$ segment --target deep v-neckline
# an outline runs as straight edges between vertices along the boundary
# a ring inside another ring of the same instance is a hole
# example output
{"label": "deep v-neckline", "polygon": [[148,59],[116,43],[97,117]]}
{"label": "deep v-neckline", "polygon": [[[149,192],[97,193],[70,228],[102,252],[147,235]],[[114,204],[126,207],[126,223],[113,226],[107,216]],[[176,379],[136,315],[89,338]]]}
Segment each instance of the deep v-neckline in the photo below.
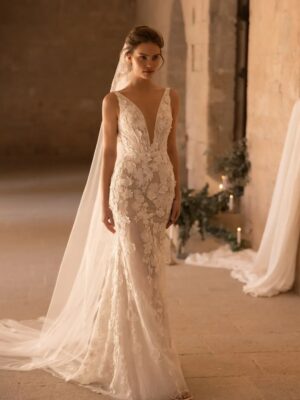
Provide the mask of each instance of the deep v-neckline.
{"label": "deep v-neckline", "polygon": [[144,114],[139,106],[134,102],[126,96],[119,91],[116,93],[118,93],[126,99],[132,104],[135,106],[135,107],[139,112],[143,118],[144,123],[147,133],[149,146],[151,147],[154,143],[156,134],[156,129],[158,117],[162,102],[164,97],[166,93],[168,88],[166,87],[164,90],[160,100],[158,106],[155,119],[154,127],[153,138],[152,143],[150,140],[150,135],[146,119]]}

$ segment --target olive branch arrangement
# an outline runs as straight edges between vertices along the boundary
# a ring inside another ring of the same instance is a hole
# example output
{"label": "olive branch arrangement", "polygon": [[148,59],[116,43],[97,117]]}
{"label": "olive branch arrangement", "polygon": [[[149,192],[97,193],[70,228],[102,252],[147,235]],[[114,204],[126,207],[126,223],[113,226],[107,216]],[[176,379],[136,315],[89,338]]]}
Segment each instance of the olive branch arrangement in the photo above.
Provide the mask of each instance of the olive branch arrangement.
{"label": "olive branch arrangement", "polygon": [[182,249],[189,238],[191,229],[195,223],[197,225],[197,229],[203,241],[208,234],[212,235],[217,238],[222,239],[230,245],[232,251],[237,251],[250,246],[249,242],[244,239],[238,241],[236,234],[225,228],[215,223],[214,218],[218,214],[229,210],[229,199],[231,194],[237,199],[243,196],[245,187],[250,180],[249,175],[251,165],[247,149],[247,142],[246,137],[234,142],[230,151],[223,157],[215,161],[214,172],[224,174],[228,179],[228,187],[210,196],[208,183],[200,190],[189,189],[185,187],[181,188],[182,199],[181,206],[181,212],[176,223],[179,227],[179,243],[178,254],[182,254]]}

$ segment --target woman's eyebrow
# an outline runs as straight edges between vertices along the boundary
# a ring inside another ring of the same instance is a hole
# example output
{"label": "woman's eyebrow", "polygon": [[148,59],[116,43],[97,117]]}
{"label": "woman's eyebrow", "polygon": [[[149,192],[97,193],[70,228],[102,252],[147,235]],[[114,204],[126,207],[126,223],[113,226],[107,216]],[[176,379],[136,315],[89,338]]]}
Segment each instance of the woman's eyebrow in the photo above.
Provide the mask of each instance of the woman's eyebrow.
{"label": "woman's eyebrow", "polygon": [[[145,53],[140,52],[138,53],[141,55],[147,55],[145,56],[150,55]],[[158,54],[152,54],[155,55],[160,55],[160,53],[156,53]]]}

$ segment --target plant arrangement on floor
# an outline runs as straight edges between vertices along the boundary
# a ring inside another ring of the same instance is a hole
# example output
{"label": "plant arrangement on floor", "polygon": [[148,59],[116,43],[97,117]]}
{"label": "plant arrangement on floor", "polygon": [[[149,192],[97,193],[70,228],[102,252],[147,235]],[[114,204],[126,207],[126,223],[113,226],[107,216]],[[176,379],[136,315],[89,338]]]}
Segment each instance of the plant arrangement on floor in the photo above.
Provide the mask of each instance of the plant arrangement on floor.
{"label": "plant arrangement on floor", "polygon": [[189,238],[191,229],[196,223],[197,229],[201,236],[202,240],[205,240],[207,233],[217,238],[222,239],[230,245],[232,251],[237,251],[249,247],[249,242],[241,238],[241,227],[237,228],[237,232],[234,233],[222,226],[218,226],[214,220],[218,214],[233,209],[233,201],[239,199],[244,193],[244,189],[249,180],[249,174],[251,167],[248,154],[246,137],[233,143],[232,149],[223,157],[216,161],[214,169],[215,173],[221,173],[223,182],[220,186],[220,191],[210,196],[208,183],[200,190],[189,189],[185,187],[181,188],[182,199],[180,216],[177,221],[179,228],[179,243],[177,251],[178,256],[181,256],[183,247]]}

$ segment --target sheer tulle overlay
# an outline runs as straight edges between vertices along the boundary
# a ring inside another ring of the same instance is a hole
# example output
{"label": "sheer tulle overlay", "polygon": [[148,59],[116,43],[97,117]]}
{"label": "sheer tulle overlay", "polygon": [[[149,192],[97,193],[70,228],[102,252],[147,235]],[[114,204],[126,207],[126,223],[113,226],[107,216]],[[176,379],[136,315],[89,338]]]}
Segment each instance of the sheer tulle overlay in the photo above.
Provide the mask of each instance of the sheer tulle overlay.
{"label": "sheer tulle overlay", "polygon": [[292,289],[295,279],[297,257],[300,229],[300,183],[300,99],[297,99],[292,109],[282,154],[278,170],[270,207],[260,246],[257,252],[249,249],[234,253],[230,250],[229,246],[223,246],[209,253],[198,253],[190,254],[184,261],[189,264],[232,269],[230,276],[244,283],[243,292],[256,297],[260,296],[269,297],[274,296]]}
{"label": "sheer tulle overlay", "polygon": [[[52,304],[51,310],[61,310],[59,317],[45,322],[42,318],[24,323],[11,320],[0,320],[0,368],[23,370],[42,368],[57,376],[119,399],[142,400],[193,399],[187,387],[181,368],[178,355],[171,337],[165,293],[166,283],[165,271],[169,244],[166,229],[175,190],[175,179],[172,165],[167,152],[167,140],[172,122],[170,91],[168,87],[163,92],[157,113],[153,139],[151,143],[145,119],[140,109],[130,100],[118,91],[113,91],[118,99],[120,111],[118,125],[117,157],[110,187],[110,206],[113,212],[116,232],[97,237],[97,224],[102,223],[96,209],[91,216],[90,228],[87,233],[87,243],[82,256],[81,268],[85,273],[70,276],[69,298],[61,298],[58,304]],[[95,264],[100,263],[103,267],[96,272]],[[20,355],[28,360],[20,362]],[[80,287],[84,292],[78,297]],[[76,306],[78,316],[73,315]]]}

